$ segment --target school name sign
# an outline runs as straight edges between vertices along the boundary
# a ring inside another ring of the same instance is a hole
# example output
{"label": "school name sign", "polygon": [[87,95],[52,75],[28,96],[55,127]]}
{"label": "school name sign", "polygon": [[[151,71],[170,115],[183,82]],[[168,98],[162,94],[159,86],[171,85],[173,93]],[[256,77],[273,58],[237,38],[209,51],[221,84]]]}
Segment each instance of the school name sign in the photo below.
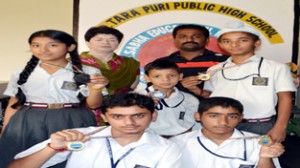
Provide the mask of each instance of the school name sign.
{"label": "school name sign", "polygon": [[116,27],[129,21],[136,18],[160,12],[164,12],[180,10],[184,10],[204,12],[210,12],[229,16],[240,20],[245,22],[254,27],[259,31],[272,43],[282,43],[283,41],[282,37],[274,27],[265,20],[249,12],[233,7],[219,4],[215,3],[199,2],[189,2],[183,1],[185,2],[168,2],[149,4],[141,6],[121,12],[114,15],[106,19],[97,25],[106,25],[112,27]]}
{"label": "school name sign", "polygon": [[283,1],[263,0],[209,0],[209,2],[204,2],[200,0],[185,1],[167,0],[153,0],[149,1],[143,0],[132,0],[128,1],[120,0],[109,1],[105,0],[81,0],[79,6],[78,38],[79,46],[79,51],[86,51],[88,49],[84,42],[84,35],[87,29],[93,26],[101,25],[105,25],[116,28],[124,33],[124,38],[116,53],[124,56],[133,57],[140,61],[142,66],[143,65],[157,58],[168,55],[178,49],[173,44],[172,31],[177,24],[196,24],[206,26],[210,32],[210,39],[207,48],[217,52],[221,52],[215,34],[223,27],[226,22],[233,20],[239,20],[251,26],[261,33],[262,45],[255,51],[258,55],[284,63],[290,62],[293,54],[294,29],[295,15],[294,6],[295,4],[293,0],[289,1]]}

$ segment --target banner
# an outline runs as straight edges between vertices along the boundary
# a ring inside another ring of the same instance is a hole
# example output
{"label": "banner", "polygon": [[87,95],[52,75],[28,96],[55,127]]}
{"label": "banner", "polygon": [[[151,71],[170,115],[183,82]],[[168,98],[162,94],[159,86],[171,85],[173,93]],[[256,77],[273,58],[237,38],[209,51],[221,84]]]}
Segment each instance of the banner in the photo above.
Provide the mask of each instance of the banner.
{"label": "banner", "polygon": [[84,42],[84,34],[90,27],[98,25],[105,25],[119,29],[125,36],[116,53],[124,56],[133,57],[141,62],[142,67],[148,62],[160,57],[166,56],[177,50],[173,43],[173,38],[171,34],[174,27],[180,24],[192,23],[206,26],[210,32],[210,42],[207,48],[218,52],[222,52],[218,47],[215,35],[224,25],[228,20],[240,20],[258,30],[261,34],[262,45],[257,50],[257,54],[270,59],[285,63],[290,62],[292,58],[293,44],[294,10],[294,1],[280,1],[264,0],[232,0],[186,1],[151,0],[132,0],[128,1],[120,0],[109,1],[99,0],[81,0],[79,4],[78,39],[80,52],[88,50]]}

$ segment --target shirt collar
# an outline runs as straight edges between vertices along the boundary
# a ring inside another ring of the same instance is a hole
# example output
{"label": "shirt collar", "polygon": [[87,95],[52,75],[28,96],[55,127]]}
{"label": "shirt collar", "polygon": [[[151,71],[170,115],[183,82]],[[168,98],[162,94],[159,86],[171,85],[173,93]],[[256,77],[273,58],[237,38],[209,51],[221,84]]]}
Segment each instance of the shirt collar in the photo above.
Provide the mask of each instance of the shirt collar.
{"label": "shirt collar", "polygon": [[[203,134],[201,128],[198,132],[198,135],[203,142],[206,143],[214,144],[218,146],[217,144],[215,144],[212,140],[208,138],[204,135]],[[240,131],[236,129],[234,129],[233,134],[229,137],[232,138],[238,138],[244,136],[241,132],[242,131]],[[222,142],[222,144],[218,145],[221,146],[222,146],[228,143],[232,142],[233,141],[228,141],[224,140],[226,141]]]}
{"label": "shirt collar", "polygon": [[[130,148],[143,145],[144,144],[152,142],[151,139],[151,135],[150,137],[148,132],[144,132],[140,139],[137,141],[129,144],[123,147]],[[111,126],[106,126],[108,127],[95,127],[98,129],[90,130],[90,132],[97,131],[97,130],[100,132],[97,132],[91,135],[91,137],[104,136],[110,136],[112,135],[111,130],[112,130]],[[103,128],[105,129],[102,129]]]}
{"label": "shirt collar", "polygon": [[[255,54],[256,55],[254,55],[250,57],[246,60],[245,61],[244,63],[249,62],[259,62],[261,58],[261,57]],[[232,62],[232,58],[231,57],[229,58],[224,62],[230,64],[235,64]]]}

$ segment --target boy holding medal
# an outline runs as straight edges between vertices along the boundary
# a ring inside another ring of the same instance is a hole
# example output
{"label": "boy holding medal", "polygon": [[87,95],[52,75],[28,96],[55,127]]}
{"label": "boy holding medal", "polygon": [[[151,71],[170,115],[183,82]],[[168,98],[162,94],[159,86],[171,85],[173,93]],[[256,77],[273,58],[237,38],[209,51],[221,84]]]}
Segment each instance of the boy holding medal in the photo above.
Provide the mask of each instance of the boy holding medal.
{"label": "boy holding medal", "polygon": [[[261,41],[259,37],[260,33],[253,28],[240,21],[236,21],[232,22],[228,22],[225,28],[218,32],[217,35],[220,47],[226,51],[231,55],[229,59],[224,62],[212,67],[206,72],[211,74],[210,80],[206,81],[204,87],[204,94],[212,96],[224,96],[234,98],[240,101],[244,106],[245,110],[243,119],[237,127],[238,129],[262,135],[268,135],[276,142],[281,142],[285,140],[286,130],[291,113],[292,105],[292,93],[296,90],[292,80],[289,67],[285,64],[266,59],[255,54],[255,50],[261,45]],[[274,108],[278,105],[278,111]]]}
{"label": "boy holding medal", "polygon": [[145,71],[145,79],[148,83],[148,87],[144,89],[138,90],[136,92],[146,95],[149,95],[157,101],[156,109],[158,112],[158,117],[156,121],[151,123],[148,130],[154,132],[167,138],[176,135],[181,134],[188,131],[191,131],[192,127],[196,124],[193,114],[197,111],[199,103],[198,99],[192,95],[179,90],[174,86],[182,79],[183,75],[177,64],[166,60],[158,59],[154,61],[149,63],[144,67]]}
{"label": "boy holding medal", "polygon": [[[151,121],[156,119],[157,114],[154,110],[154,103],[152,99],[146,96],[133,93],[121,94],[108,96],[104,101],[101,107],[101,114],[104,120],[110,124],[110,126],[104,127],[92,127],[60,131],[52,134],[50,139],[39,144],[21,153],[16,156],[17,160],[9,166],[11,168],[24,167],[22,168],[47,167],[54,165],[67,159],[67,168],[84,167],[139,168],[146,168],[150,167],[161,168],[179,168],[179,163],[181,154],[176,144],[157,135],[145,131]],[[81,151],[70,151],[75,149]]]}
{"label": "boy holding medal", "polygon": [[177,143],[182,152],[181,167],[183,168],[187,167],[196,168],[204,167],[211,168],[217,167],[224,168],[254,168],[252,167],[261,168],[270,168],[274,167],[274,163],[278,163],[276,158],[276,162],[273,163],[272,159],[281,155],[284,151],[283,146],[279,143],[274,143],[266,137],[256,136],[258,135],[234,129],[242,119],[243,115],[243,107],[241,103],[235,99],[224,97],[212,97],[201,101],[199,108],[199,112],[195,114],[195,118],[201,122],[202,128],[196,131],[191,132],[171,138],[171,140]]}

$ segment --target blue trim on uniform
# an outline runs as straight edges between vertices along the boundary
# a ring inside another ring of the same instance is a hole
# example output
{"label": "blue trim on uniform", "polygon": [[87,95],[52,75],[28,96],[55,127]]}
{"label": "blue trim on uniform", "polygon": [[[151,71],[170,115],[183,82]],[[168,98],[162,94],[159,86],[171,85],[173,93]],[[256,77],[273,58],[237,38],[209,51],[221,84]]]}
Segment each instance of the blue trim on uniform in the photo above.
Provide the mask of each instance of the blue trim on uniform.
{"label": "blue trim on uniform", "polygon": [[[199,135],[197,138],[197,139],[199,143],[205,150],[213,155],[214,155],[221,158],[228,159],[238,159],[244,161],[248,160],[247,159],[247,153],[246,144],[246,140],[245,138],[243,139],[244,143],[244,149],[243,156],[244,154],[243,158],[237,157],[223,156],[215,153],[210,150],[201,142],[200,137]],[[241,131],[239,132],[243,135],[245,134]]]}

